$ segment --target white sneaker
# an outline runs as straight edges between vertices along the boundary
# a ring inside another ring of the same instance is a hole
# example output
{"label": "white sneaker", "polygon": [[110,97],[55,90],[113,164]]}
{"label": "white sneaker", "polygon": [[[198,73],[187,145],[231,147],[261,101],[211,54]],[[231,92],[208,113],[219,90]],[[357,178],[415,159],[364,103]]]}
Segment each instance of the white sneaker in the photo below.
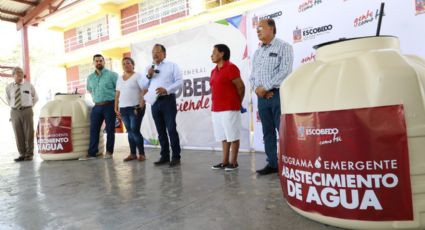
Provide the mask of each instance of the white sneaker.
{"label": "white sneaker", "polygon": [[90,155],[85,155],[81,157],[77,160],[83,161],[97,159],[97,157],[89,156]]}
{"label": "white sneaker", "polygon": [[112,153],[106,152],[105,156],[104,154],[104,159],[112,159],[113,155]]}

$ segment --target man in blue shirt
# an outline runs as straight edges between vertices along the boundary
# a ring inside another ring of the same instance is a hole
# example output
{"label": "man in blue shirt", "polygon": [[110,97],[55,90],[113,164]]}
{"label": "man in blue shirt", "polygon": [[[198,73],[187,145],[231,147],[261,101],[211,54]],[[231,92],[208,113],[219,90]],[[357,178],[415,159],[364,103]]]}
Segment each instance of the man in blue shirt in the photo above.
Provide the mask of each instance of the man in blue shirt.
{"label": "man in blue shirt", "polygon": [[92,109],[90,116],[90,142],[87,156],[83,156],[80,160],[87,160],[94,159],[103,152],[98,150],[100,132],[103,121],[105,121],[107,135],[105,159],[111,159],[114,151],[115,133],[115,125],[116,115],[114,109],[114,104],[116,83],[118,78],[118,74],[105,68],[105,61],[103,56],[99,54],[93,55],[93,62],[96,68],[94,72],[87,77],[87,90],[92,96],[95,105]]}
{"label": "man in blue shirt", "polygon": [[[153,164],[160,165],[169,164],[170,168],[180,164],[181,152],[179,136],[176,127],[176,118],[177,112],[175,92],[182,87],[182,77],[180,69],[175,63],[165,60],[166,56],[166,50],[164,46],[160,44],[155,44],[152,51],[153,63],[146,68],[146,74],[142,79],[140,83],[140,87],[148,90],[145,96],[146,102],[151,105],[152,114],[158,134],[158,138],[161,146],[160,159]],[[167,131],[171,143],[172,157],[170,162],[170,144],[168,140]]]}

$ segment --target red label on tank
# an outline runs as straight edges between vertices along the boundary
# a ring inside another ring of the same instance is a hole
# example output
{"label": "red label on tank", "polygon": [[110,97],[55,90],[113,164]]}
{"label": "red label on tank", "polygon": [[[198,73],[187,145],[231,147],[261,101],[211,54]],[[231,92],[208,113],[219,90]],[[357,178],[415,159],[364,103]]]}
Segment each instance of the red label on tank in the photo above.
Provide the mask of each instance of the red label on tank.
{"label": "red label on tank", "polygon": [[412,199],[406,129],[403,105],[388,106],[334,111],[291,114],[281,115],[280,137],[279,173],[284,196],[291,205],[304,211],[321,214],[325,216],[347,219],[377,221],[404,220],[413,220]]}
{"label": "red label on tank", "polygon": [[40,118],[37,129],[37,138],[38,152],[46,154],[61,153],[67,153],[72,152],[73,148],[72,143],[72,137],[71,133],[72,127],[72,117],[66,116],[68,117],[56,117]]}

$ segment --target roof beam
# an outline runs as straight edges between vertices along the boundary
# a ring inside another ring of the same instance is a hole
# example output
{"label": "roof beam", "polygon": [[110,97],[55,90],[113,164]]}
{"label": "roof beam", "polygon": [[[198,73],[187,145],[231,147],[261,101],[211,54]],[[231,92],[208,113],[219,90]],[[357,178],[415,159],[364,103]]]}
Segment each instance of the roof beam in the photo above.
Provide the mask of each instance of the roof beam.
{"label": "roof beam", "polygon": [[29,5],[34,6],[38,5],[37,4],[36,2],[32,2],[27,0],[10,0],[12,1],[20,3]]}
{"label": "roof beam", "polygon": [[49,13],[52,13],[58,10],[62,5],[65,1],[66,0],[61,0],[57,6],[53,9],[54,10]]}
{"label": "roof beam", "polygon": [[0,16],[0,20],[5,21],[16,23],[18,22],[18,19],[5,18],[5,17]]}
{"label": "roof beam", "polygon": [[16,67],[8,66],[4,66],[0,65],[0,69],[12,69]]}
{"label": "roof beam", "polygon": [[13,77],[13,75],[12,74],[0,73],[0,77]]}
{"label": "roof beam", "polygon": [[21,13],[9,11],[8,10],[0,9],[0,13],[7,14],[15,16],[20,17],[24,16],[24,13]]}
{"label": "roof beam", "polygon": [[28,26],[32,24],[33,20],[41,13],[50,7],[51,3],[55,2],[57,0],[42,0],[36,7],[26,12],[25,16],[24,16],[20,18],[17,24],[17,30],[19,30],[23,28],[24,26]]}

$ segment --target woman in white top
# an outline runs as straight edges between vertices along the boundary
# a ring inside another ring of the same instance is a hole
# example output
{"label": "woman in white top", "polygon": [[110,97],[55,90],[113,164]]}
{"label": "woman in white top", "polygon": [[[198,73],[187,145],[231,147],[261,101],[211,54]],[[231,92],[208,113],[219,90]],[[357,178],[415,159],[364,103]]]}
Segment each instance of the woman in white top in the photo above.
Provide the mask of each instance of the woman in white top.
{"label": "woman in white top", "polygon": [[[133,58],[125,57],[122,61],[122,65],[124,71],[123,75],[118,78],[116,87],[115,104],[115,111],[117,115],[121,117],[127,130],[130,149],[130,155],[125,158],[124,161],[130,161],[134,160],[145,161],[144,140],[140,130],[142,121],[145,111],[144,91],[139,87],[138,82],[142,76],[134,71],[134,66],[135,64]],[[137,158],[137,150],[139,155]]]}

